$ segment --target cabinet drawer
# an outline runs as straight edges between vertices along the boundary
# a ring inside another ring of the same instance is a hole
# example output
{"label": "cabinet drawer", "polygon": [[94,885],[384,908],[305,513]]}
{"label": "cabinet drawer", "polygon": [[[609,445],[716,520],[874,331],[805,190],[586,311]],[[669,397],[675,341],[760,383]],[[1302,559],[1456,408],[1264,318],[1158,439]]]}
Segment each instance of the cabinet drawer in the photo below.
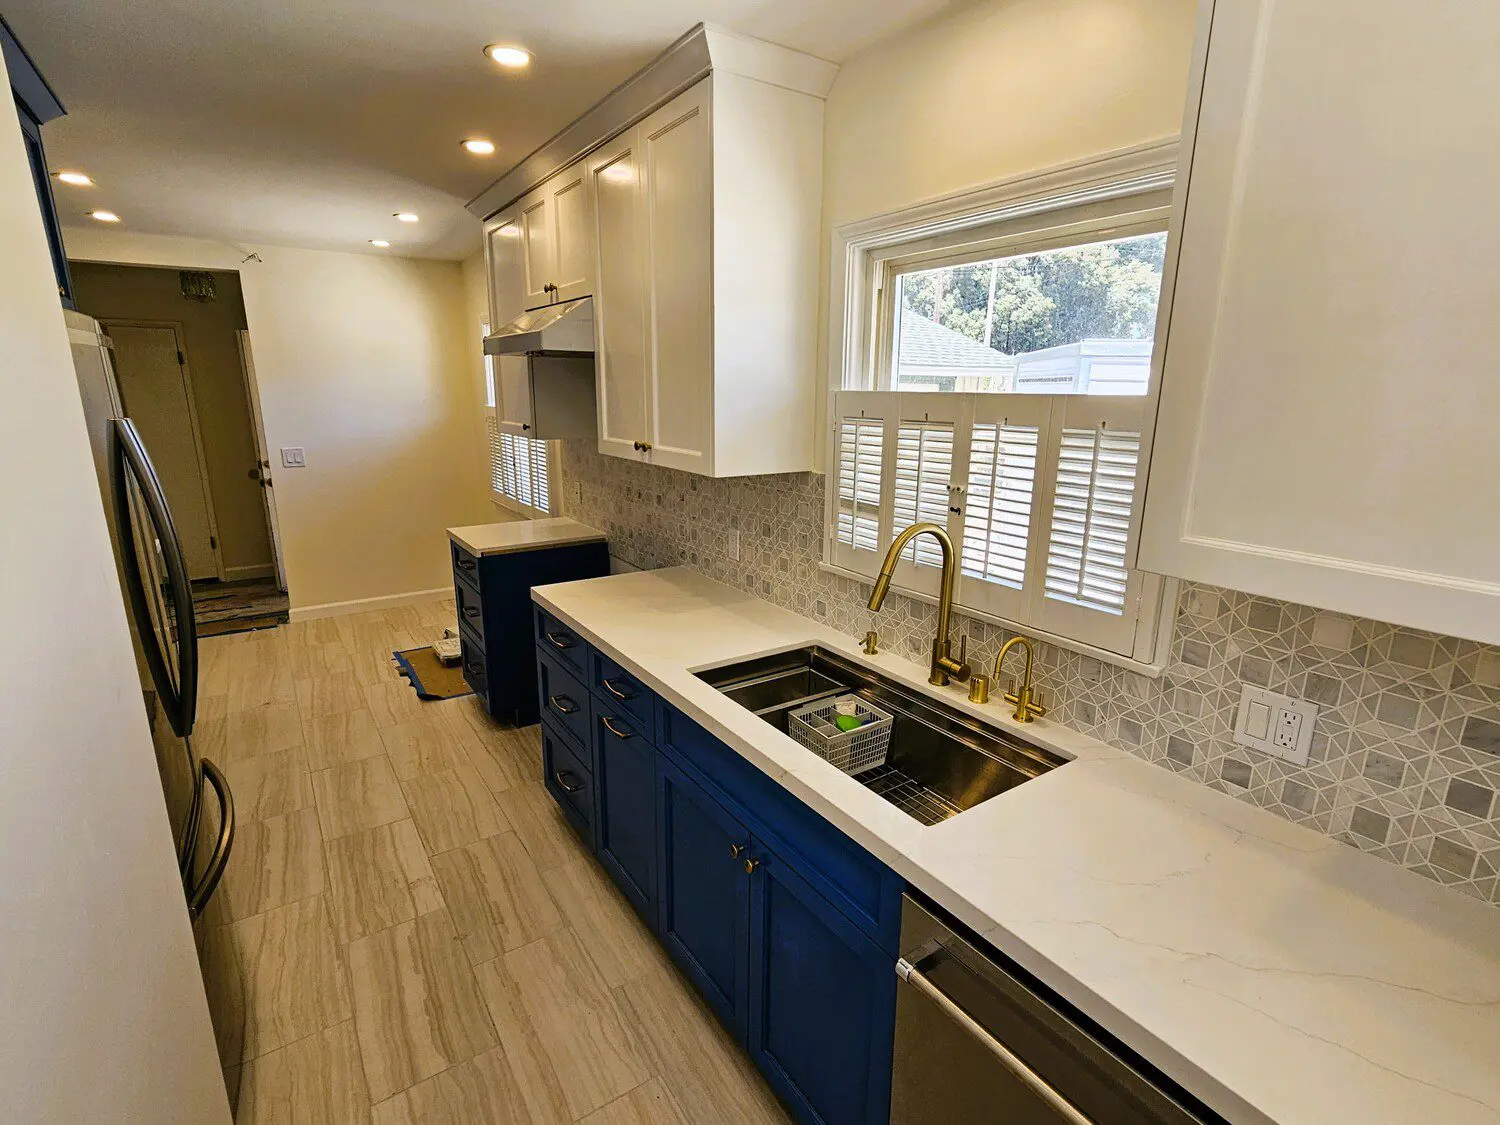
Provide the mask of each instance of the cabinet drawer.
{"label": "cabinet drawer", "polygon": [[479,558],[464,549],[457,544],[450,542],[453,567],[456,576],[465,577],[472,583],[477,584],[479,580]]}
{"label": "cabinet drawer", "polygon": [[595,651],[593,655],[593,669],[592,682],[596,695],[611,709],[623,712],[635,728],[649,740],[655,741],[655,725],[656,695],[633,676],[609,658]]}
{"label": "cabinet drawer", "polygon": [[902,880],[889,868],[727,746],[670,706],[663,706],[658,745],[694,771],[740,815],[786,859],[795,863],[811,885],[893,956],[898,944]]}
{"label": "cabinet drawer", "polygon": [[536,640],[539,648],[575,675],[581,677],[588,676],[589,646],[568,627],[541,609],[536,609]]}
{"label": "cabinet drawer", "polygon": [[487,660],[482,640],[461,626],[460,631],[462,669],[464,679],[484,703],[488,706],[489,688],[487,674]]}
{"label": "cabinet drawer", "polygon": [[569,736],[559,731],[550,720],[544,720],[541,725],[544,777],[544,784],[575,828],[594,847],[594,784],[592,775]]}
{"label": "cabinet drawer", "polygon": [[460,571],[455,571],[455,605],[459,622],[475,632],[480,640],[484,641],[484,622],[483,607],[479,591]]}
{"label": "cabinet drawer", "polygon": [[590,732],[589,694],[581,681],[545,654],[539,652],[537,659],[540,707],[542,715],[568,734],[580,746],[589,746]]}

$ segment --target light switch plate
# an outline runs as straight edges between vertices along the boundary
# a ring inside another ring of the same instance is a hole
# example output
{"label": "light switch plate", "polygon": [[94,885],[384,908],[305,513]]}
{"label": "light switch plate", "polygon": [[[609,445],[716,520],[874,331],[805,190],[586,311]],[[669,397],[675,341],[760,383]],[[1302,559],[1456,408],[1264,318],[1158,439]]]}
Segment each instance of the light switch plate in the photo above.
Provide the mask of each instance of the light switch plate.
{"label": "light switch plate", "polygon": [[305,447],[282,447],[280,451],[283,467],[288,468],[306,467]]}
{"label": "light switch plate", "polygon": [[1242,685],[1242,693],[1235,726],[1234,742],[1303,766],[1308,763],[1313,730],[1318,712],[1316,705],[1250,685]]}

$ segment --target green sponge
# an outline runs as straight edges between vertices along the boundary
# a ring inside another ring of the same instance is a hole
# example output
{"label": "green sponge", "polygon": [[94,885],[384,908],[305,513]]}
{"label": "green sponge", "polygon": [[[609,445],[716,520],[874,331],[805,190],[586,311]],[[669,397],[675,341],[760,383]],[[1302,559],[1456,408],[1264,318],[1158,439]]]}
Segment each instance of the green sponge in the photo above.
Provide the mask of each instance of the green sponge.
{"label": "green sponge", "polygon": [[856,715],[837,714],[834,717],[835,726],[842,732],[849,732],[863,725],[862,719]]}

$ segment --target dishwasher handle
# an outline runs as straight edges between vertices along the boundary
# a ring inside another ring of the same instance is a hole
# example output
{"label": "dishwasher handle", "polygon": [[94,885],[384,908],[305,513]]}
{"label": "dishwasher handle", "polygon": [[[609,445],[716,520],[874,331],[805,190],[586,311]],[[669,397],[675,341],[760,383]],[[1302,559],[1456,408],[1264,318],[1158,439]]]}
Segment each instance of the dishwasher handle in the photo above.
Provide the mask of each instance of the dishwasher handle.
{"label": "dishwasher handle", "polygon": [[895,971],[900,978],[927,998],[983,1047],[1012,1074],[1072,1125],[1095,1125],[1094,1121],[1080,1111],[1019,1057],[977,1022],[924,974],[907,960],[902,959],[897,962]]}

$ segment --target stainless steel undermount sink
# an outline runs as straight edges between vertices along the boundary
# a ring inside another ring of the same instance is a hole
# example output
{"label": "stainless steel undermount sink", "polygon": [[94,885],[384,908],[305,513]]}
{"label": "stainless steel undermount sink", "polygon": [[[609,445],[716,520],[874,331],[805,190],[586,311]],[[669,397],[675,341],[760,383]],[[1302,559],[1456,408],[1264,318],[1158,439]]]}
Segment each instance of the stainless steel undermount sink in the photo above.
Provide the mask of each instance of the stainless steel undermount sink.
{"label": "stainless steel undermount sink", "polygon": [[786,734],[788,712],[806,703],[840,694],[855,693],[895,716],[888,758],[883,766],[853,775],[860,783],[924,824],[936,824],[1066,762],[1065,758],[974,719],[826,648],[809,646],[699,672],[696,676]]}

